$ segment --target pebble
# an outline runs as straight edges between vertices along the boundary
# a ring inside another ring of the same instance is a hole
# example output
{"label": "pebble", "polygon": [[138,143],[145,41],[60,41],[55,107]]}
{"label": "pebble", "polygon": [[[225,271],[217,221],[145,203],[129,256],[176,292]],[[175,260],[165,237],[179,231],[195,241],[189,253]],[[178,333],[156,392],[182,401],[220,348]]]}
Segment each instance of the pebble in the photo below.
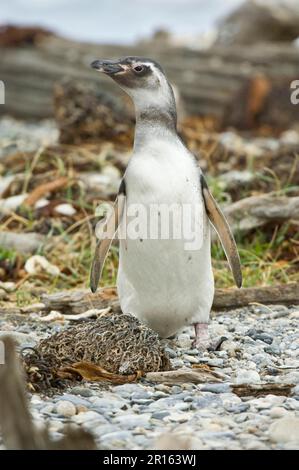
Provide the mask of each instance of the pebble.
{"label": "pebble", "polygon": [[76,409],[75,405],[71,402],[66,400],[62,400],[56,403],[56,413],[64,417],[71,417],[75,415],[76,415]]}
{"label": "pebble", "polygon": [[[186,329],[174,339],[162,341],[166,346],[173,366],[191,368],[192,364],[201,363],[215,368],[223,377],[220,382],[171,384],[165,383],[152,383],[144,379],[136,383],[130,383],[102,388],[101,384],[84,381],[68,388],[62,393],[47,398],[35,394],[29,399],[34,420],[41,430],[48,423],[53,439],[61,438],[65,427],[70,422],[93,433],[99,446],[106,449],[150,449],[163,433],[173,434],[174,430],[180,436],[190,436],[189,447],[199,449],[243,449],[252,450],[297,448],[299,444],[296,440],[280,436],[290,434],[289,429],[295,435],[293,422],[283,426],[280,421],[287,418],[299,420],[299,374],[297,368],[299,350],[296,318],[290,319],[291,313],[298,311],[299,306],[283,310],[284,316],[272,317],[281,311],[266,307],[257,313],[257,305],[226,312],[211,318],[210,327],[211,335],[227,337],[218,351],[199,352],[191,347],[192,329]],[[277,383],[294,383],[291,397],[273,395],[240,397],[233,392],[232,383],[246,384]],[[28,335],[39,336],[61,330],[61,325],[56,324],[24,321],[16,328],[11,320],[1,319],[0,325],[9,331],[25,335],[28,345]],[[279,427],[273,426],[280,422]]]}
{"label": "pebble", "polygon": [[260,383],[261,380],[258,372],[253,370],[241,369],[239,369],[236,374],[234,382],[236,384],[249,384]]}
{"label": "pebble", "polygon": [[197,357],[190,355],[185,354],[184,356],[183,356],[185,360],[191,363],[195,363],[195,364],[199,363],[199,359]]}
{"label": "pebble", "polygon": [[179,334],[177,338],[177,344],[180,348],[189,349],[190,349],[192,342],[190,336],[187,334],[181,333],[183,334]]}
{"label": "pebble", "polygon": [[125,427],[126,429],[133,430],[137,427],[149,427],[149,422],[151,417],[151,413],[143,413],[142,415],[132,414],[125,414],[118,416],[114,419],[114,422],[120,425]]}
{"label": "pebble", "polygon": [[230,384],[226,383],[209,383],[205,384],[200,387],[201,391],[203,391],[215,393],[225,393],[230,392]]}
{"label": "pebble", "polygon": [[269,432],[269,436],[271,441],[278,443],[287,443],[291,442],[295,443],[299,445],[299,417],[293,417],[290,416],[279,419],[270,425]]}
{"label": "pebble", "polygon": [[276,406],[278,407],[272,407],[269,414],[271,418],[280,418],[284,417],[287,413],[287,410],[284,408]]}
{"label": "pebble", "polygon": [[96,422],[100,421],[105,423],[106,422],[107,422],[103,416],[98,413],[94,411],[89,411],[85,412],[82,412],[72,417],[72,420],[78,424],[82,424],[87,422],[90,421]]}
{"label": "pebble", "polygon": [[191,419],[192,415],[191,413],[171,413],[167,418],[169,421],[177,423],[183,423],[188,421]]}
{"label": "pebble", "polygon": [[93,390],[89,389],[90,388],[77,386],[71,389],[72,394],[76,395],[80,395],[83,397],[90,397],[94,395],[94,394]]}
{"label": "pebble", "polygon": [[171,348],[167,347],[165,347],[165,350],[167,354],[168,354],[170,359],[176,358],[177,356],[177,352]]}
{"label": "pebble", "polygon": [[153,413],[152,414],[152,419],[154,419],[163,420],[167,415],[168,417],[170,413],[167,411],[158,411]]}

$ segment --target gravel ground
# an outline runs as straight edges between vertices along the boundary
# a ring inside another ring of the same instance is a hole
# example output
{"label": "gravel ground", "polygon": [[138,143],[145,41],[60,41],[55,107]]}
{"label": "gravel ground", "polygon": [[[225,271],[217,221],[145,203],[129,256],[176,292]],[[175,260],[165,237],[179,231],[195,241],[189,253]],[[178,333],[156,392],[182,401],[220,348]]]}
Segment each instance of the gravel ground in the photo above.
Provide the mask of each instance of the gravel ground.
{"label": "gravel ground", "polygon": [[[99,446],[106,449],[150,449],[157,445],[161,435],[170,432],[172,437],[179,436],[190,449],[299,449],[299,334],[298,330],[299,306],[255,306],[222,313],[212,317],[209,330],[211,338],[226,337],[219,351],[199,353],[191,348],[192,328],[187,328],[174,339],[166,341],[173,368],[185,367],[189,368],[198,363],[206,363],[227,377],[224,383],[195,385],[188,383],[170,386],[149,383],[144,380],[138,383],[110,386],[106,389],[95,383],[81,383],[66,390],[63,394],[46,397],[36,394],[30,397],[33,418],[38,428],[47,425],[54,439],[61,436],[65,424],[72,423],[76,426],[81,426],[93,433]],[[64,327],[54,322],[46,325],[30,319],[30,315],[24,315],[20,323],[8,316],[0,321],[0,331],[12,332],[21,344],[32,344],[37,340]],[[291,397],[268,395],[261,397],[240,397],[233,393],[231,386],[233,384],[261,384],[265,383],[294,384]]]}

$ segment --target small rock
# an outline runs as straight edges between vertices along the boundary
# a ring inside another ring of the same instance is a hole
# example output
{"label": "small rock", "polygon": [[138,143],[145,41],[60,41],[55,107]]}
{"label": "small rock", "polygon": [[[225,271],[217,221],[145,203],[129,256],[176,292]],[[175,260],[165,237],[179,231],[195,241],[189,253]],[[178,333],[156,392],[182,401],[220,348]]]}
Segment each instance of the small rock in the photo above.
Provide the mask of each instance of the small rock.
{"label": "small rock", "polygon": [[94,395],[94,392],[90,389],[86,387],[76,386],[71,389],[72,394],[76,395],[80,395],[83,397],[90,397]]}
{"label": "small rock", "polygon": [[287,410],[285,408],[276,406],[271,409],[270,410],[269,416],[272,418],[280,418],[284,417],[287,413]]}
{"label": "small rock", "polygon": [[246,333],[248,336],[255,340],[260,340],[268,344],[272,344],[273,340],[272,336],[266,333],[261,330],[257,330],[253,328],[253,329],[248,330]]}
{"label": "small rock", "polygon": [[60,273],[60,269],[52,264],[43,256],[38,255],[34,255],[29,258],[25,263],[24,269],[28,274],[35,275],[41,272],[45,272],[50,275],[54,277],[59,275]]}
{"label": "small rock", "polygon": [[54,404],[49,404],[47,405],[41,409],[41,412],[46,414],[50,414],[53,413],[54,409]]}
{"label": "small rock", "polygon": [[74,415],[72,419],[78,424],[82,424],[90,421],[97,422],[101,421],[101,422],[105,423],[107,422],[103,416],[98,413],[94,411],[89,411],[85,412],[82,412],[76,415]]}
{"label": "small rock", "polygon": [[279,355],[281,354],[281,350],[279,346],[277,345],[270,345],[272,346],[268,346],[264,347],[264,351],[269,354],[274,355]]}
{"label": "small rock", "polygon": [[0,301],[8,300],[9,298],[9,297],[6,291],[5,290],[0,288]]}
{"label": "small rock", "polygon": [[183,423],[188,421],[192,418],[192,414],[190,413],[171,413],[167,418],[167,420],[178,423]]}
{"label": "small rock", "polygon": [[9,293],[14,292],[16,289],[16,284],[13,282],[8,282],[0,281],[0,288],[4,290]]}
{"label": "small rock", "polygon": [[129,430],[133,430],[137,427],[143,427],[145,428],[149,426],[149,422],[151,417],[151,413],[144,413],[140,415],[134,414],[125,414],[117,416],[114,421]]}
{"label": "small rock", "polygon": [[225,406],[224,407],[225,410],[230,413],[236,413],[236,414],[245,412],[249,410],[250,408],[250,404],[248,403],[240,403],[238,404],[232,404]]}
{"label": "small rock", "polygon": [[177,342],[178,346],[185,349],[189,349],[191,346],[192,341],[191,340],[189,335],[182,333],[183,334],[179,334],[177,338]]}
{"label": "small rock", "polygon": [[58,414],[65,417],[71,417],[75,415],[76,415],[76,408],[74,404],[70,402],[65,400],[60,400],[56,405],[56,410],[57,414]]}
{"label": "small rock", "polygon": [[77,212],[75,208],[70,204],[66,203],[62,203],[62,204],[57,205],[54,210],[56,212],[62,215],[69,216],[73,216]]}
{"label": "small rock", "polygon": [[220,351],[226,351],[229,357],[236,357],[237,350],[239,349],[238,345],[235,343],[231,341],[226,340],[221,343],[220,348],[219,346]]}
{"label": "small rock", "polygon": [[202,391],[214,393],[226,393],[231,391],[230,388],[230,384],[224,383],[206,383],[200,387],[201,392]]}
{"label": "small rock", "polygon": [[290,319],[299,319],[299,311],[294,311],[296,312],[292,312],[290,315]]}
{"label": "small rock", "polygon": [[165,347],[165,351],[171,359],[173,359],[177,357],[177,355],[176,351],[175,351],[172,349],[168,347]]}
{"label": "small rock", "polygon": [[83,412],[87,412],[88,410],[88,408],[86,406],[82,405],[76,405],[76,412],[77,414]]}
{"label": "small rock", "polygon": [[236,372],[236,376],[234,382],[236,384],[249,384],[260,383],[261,380],[258,372],[254,370],[240,369]]}
{"label": "small rock", "polygon": [[167,411],[157,411],[152,414],[152,419],[154,419],[163,420],[165,417],[170,415],[171,414]]}
{"label": "small rock", "polygon": [[[210,359],[205,363],[208,365],[212,367],[218,367],[222,368],[224,363],[224,360],[220,358],[215,358],[217,359]],[[200,362],[202,362],[201,360]]]}
{"label": "small rock", "polygon": [[287,443],[291,442],[299,444],[299,418],[295,417],[287,416],[289,417],[284,417],[276,421],[270,425],[269,432],[269,437],[272,442],[281,443]]}
{"label": "small rock", "polygon": [[196,364],[199,363],[199,359],[197,357],[185,354],[184,356],[183,356],[185,360],[192,364],[192,363]]}

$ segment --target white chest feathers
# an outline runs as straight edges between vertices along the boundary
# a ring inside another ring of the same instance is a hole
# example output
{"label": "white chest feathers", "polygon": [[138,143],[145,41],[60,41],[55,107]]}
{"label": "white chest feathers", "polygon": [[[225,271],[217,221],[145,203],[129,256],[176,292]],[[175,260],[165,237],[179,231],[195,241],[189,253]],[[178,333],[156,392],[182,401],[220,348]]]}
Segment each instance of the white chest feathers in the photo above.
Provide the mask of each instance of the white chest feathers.
{"label": "white chest feathers", "polygon": [[[139,206],[147,208],[171,208],[169,223],[174,221],[173,216],[177,209],[183,218],[176,219],[181,225],[182,232],[177,231],[177,224],[171,226],[167,235],[161,229],[161,219],[158,218],[158,237],[152,237],[150,231],[131,237],[131,231],[125,242],[121,240],[120,251],[120,261],[118,277],[118,288],[122,311],[135,315],[165,337],[177,331],[180,327],[193,321],[207,321],[213,297],[214,288],[210,254],[210,230],[203,203],[200,185],[200,171],[194,159],[179,141],[174,144],[164,141],[155,141],[141,152],[134,154],[126,172],[127,214],[132,207]],[[185,210],[191,215],[192,228],[188,219],[188,227],[191,231],[185,231]],[[197,236],[198,244],[187,243],[191,236]],[[131,223],[130,215],[126,220],[127,226]],[[144,225],[145,218],[140,225]]]}

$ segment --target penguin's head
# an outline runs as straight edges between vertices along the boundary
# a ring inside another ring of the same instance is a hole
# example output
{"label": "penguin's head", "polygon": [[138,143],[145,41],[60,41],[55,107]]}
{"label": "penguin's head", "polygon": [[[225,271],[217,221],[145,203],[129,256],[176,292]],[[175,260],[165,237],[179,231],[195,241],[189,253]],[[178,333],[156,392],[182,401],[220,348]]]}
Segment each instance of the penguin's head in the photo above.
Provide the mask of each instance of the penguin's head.
{"label": "penguin's head", "polygon": [[96,60],[91,63],[91,67],[111,77],[125,92],[131,96],[138,108],[145,108],[159,105],[159,107],[168,106],[175,107],[175,103],[172,89],[160,65],[156,62],[150,59],[138,57],[126,57],[115,60]]}

